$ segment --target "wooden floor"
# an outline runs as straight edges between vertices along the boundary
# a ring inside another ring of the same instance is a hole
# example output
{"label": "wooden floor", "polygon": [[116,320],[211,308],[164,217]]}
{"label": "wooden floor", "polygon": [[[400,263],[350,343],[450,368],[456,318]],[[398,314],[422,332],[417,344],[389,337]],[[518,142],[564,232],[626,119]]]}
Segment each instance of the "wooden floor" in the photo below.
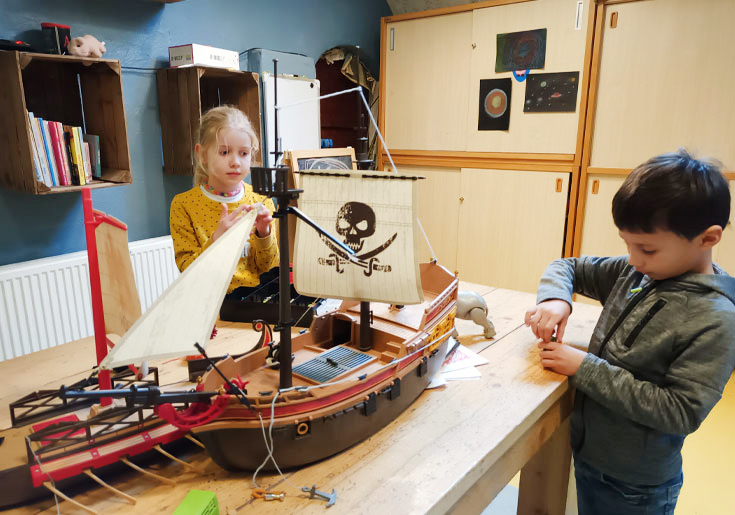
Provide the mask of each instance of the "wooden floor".
{"label": "wooden floor", "polygon": [[685,441],[683,452],[683,461],[684,483],[677,506],[676,515],[724,515],[734,513],[733,500],[733,488],[735,484],[735,442],[733,442],[733,431],[735,431],[735,376],[732,376],[726,388],[723,397],[696,432],[690,435]]}

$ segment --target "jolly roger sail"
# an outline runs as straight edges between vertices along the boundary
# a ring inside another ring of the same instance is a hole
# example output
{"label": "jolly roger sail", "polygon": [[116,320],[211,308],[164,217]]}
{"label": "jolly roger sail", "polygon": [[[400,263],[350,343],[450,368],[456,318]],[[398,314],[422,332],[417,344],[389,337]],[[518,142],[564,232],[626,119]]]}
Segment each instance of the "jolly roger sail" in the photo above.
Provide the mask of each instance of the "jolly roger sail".
{"label": "jolly roger sail", "polygon": [[417,210],[418,177],[371,171],[367,172],[333,170],[316,172],[299,172],[302,190],[298,208],[324,229],[337,237],[357,253],[352,257],[298,219],[294,257],[294,284],[297,291],[304,295],[397,304],[416,304],[424,301],[417,255],[418,230],[416,222]]}

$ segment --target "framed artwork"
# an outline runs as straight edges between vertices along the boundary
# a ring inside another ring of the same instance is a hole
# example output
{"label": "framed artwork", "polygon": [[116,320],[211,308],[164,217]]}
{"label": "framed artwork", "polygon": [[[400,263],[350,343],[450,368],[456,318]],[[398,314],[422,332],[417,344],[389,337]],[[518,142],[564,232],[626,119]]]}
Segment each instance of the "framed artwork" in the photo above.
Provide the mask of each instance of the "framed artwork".
{"label": "framed artwork", "polygon": [[517,71],[533,69],[543,69],[545,65],[545,57],[547,28],[500,34],[496,35],[496,60],[495,69],[496,73],[508,71]]}
{"label": "framed artwork", "polygon": [[486,79],[480,80],[479,97],[478,124],[478,130],[482,131],[491,130],[508,130],[509,126],[512,81],[509,77],[500,79]]}
{"label": "framed artwork", "polygon": [[303,170],[326,169],[346,169],[357,170],[357,166],[354,148],[350,147],[344,148],[333,148],[309,150],[294,150],[290,151],[291,168],[294,172]]}
{"label": "framed artwork", "polygon": [[579,72],[561,72],[554,73],[530,74],[526,81],[526,90],[524,106],[524,112],[575,112],[579,79]]}

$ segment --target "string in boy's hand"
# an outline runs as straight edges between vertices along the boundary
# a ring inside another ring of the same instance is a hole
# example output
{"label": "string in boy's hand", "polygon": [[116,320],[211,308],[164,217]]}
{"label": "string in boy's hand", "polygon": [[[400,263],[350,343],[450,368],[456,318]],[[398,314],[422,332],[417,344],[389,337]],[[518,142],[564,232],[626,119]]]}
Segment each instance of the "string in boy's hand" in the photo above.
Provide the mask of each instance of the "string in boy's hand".
{"label": "string in boy's hand", "polygon": [[526,326],[530,327],[535,336],[546,342],[550,342],[556,330],[556,340],[562,341],[568,318],[571,312],[571,306],[565,301],[557,299],[553,299],[540,303],[526,312],[524,321]]}
{"label": "string in boy's hand", "polygon": [[567,376],[571,376],[575,374],[579,368],[587,353],[571,346],[557,341],[552,341],[546,342],[542,340],[538,342],[538,347],[541,349],[540,356],[542,366],[556,372]]}

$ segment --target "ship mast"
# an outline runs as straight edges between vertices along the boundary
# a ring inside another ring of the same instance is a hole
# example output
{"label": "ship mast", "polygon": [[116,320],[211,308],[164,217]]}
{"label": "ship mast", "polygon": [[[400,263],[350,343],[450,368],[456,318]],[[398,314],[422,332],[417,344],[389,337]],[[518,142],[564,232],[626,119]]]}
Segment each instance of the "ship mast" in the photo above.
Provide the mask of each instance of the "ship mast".
{"label": "ship mast", "polygon": [[279,389],[292,388],[292,361],[291,328],[294,324],[291,314],[290,292],[289,231],[289,213],[297,216],[351,256],[356,255],[353,250],[339,241],[296,208],[289,206],[290,201],[298,199],[301,189],[288,189],[289,168],[278,163],[283,153],[281,152],[278,125],[277,78],[277,59],[273,59],[274,71],[274,167],[251,167],[251,174],[253,191],[258,194],[276,198],[278,208],[274,214],[274,218],[279,219],[279,233],[278,237],[279,251],[279,321],[275,328],[280,334],[278,357],[280,374],[279,379]]}

